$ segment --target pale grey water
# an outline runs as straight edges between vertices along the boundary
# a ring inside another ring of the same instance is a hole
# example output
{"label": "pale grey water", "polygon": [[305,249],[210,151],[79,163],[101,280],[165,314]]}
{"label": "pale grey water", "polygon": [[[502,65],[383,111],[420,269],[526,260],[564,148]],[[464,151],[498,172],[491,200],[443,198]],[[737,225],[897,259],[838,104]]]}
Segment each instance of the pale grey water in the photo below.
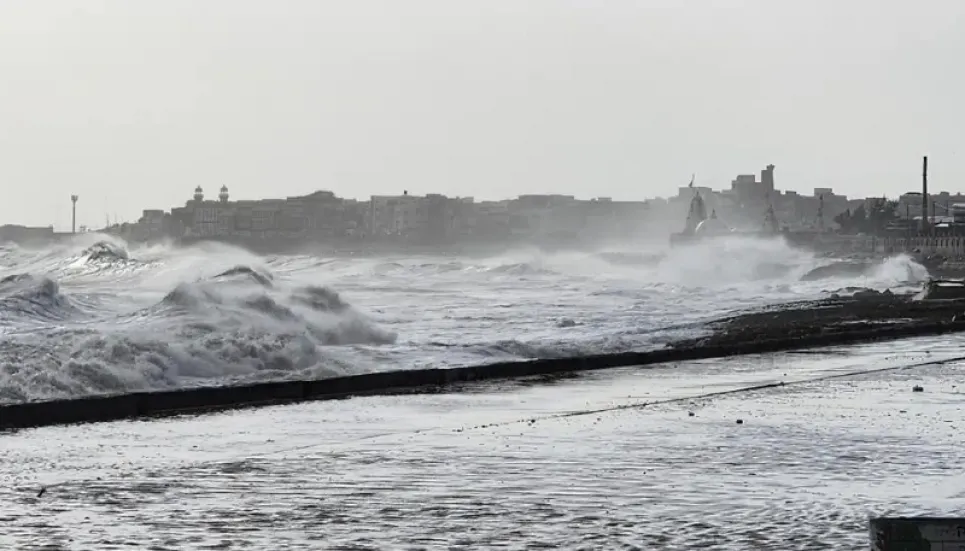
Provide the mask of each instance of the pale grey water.
{"label": "pale grey water", "polygon": [[[0,457],[0,547],[7,549],[294,549],[723,549],[732,550],[867,549],[867,515],[888,513],[955,514],[965,505],[965,479],[960,468],[965,458],[962,339],[910,341],[809,354],[785,354],[602,372],[545,386],[485,386],[459,394],[364,398],[144,422],[127,422],[30,430],[2,437],[4,453]],[[759,391],[739,390],[772,381],[786,385]]]}

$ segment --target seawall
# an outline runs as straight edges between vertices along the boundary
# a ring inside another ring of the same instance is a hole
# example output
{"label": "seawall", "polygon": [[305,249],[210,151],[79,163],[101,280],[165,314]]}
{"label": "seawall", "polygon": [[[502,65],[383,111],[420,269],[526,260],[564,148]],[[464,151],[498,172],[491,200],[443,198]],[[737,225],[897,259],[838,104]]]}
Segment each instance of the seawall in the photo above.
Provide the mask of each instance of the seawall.
{"label": "seawall", "polygon": [[910,254],[936,255],[965,260],[965,236],[885,236],[822,234],[813,235],[803,233],[786,235],[786,238],[790,244],[812,249],[818,252],[830,252],[842,254],[853,253],[864,253],[883,256],[905,253]]}
{"label": "seawall", "polygon": [[889,237],[876,239],[876,252],[887,254],[911,253],[936,254],[952,258],[965,258],[965,237],[953,236],[916,236],[914,237]]}
{"label": "seawall", "polygon": [[53,425],[111,421],[167,415],[189,414],[243,407],[250,407],[318,400],[340,399],[356,396],[438,392],[471,382],[558,375],[619,367],[641,366],[809,348],[945,334],[965,331],[965,320],[951,320],[911,326],[890,326],[780,339],[758,340],[718,346],[700,346],[556,359],[506,362],[446,369],[424,369],[375,373],[316,380],[289,381],[238,386],[197,388],[13,404],[0,406],[0,430],[29,428]]}

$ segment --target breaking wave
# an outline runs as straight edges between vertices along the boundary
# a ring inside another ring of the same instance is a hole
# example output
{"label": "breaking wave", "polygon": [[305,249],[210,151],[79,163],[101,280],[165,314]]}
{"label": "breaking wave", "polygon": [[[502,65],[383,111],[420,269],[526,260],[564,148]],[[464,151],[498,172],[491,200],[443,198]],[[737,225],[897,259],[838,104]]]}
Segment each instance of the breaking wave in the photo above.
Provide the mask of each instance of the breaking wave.
{"label": "breaking wave", "polygon": [[11,274],[0,279],[0,323],[9,324],[27,320],[64,320],[80,312],[69,299],[61,293],[59,284],[55,281],[46,277],[36,277],[29,274]]}
{"label": "breaking wave", "polygon": [[125,261],[130,259],[127,249],[122,245],[108,241],[100,241],[85,249],[82,254],[87,261],[105,261],[110,262]]}
{"label": "breaking wave", "polygon": [[[217,280],[180,284],[163,298],[158,308],[152,309],[154,313],[191,316],[195,320],[217,324],[218,330],[235,329],[256,329],[284,334],[301,332],[320,345],[332,346],[355,344],[392,344],[398,336],[381,328],[341,299],[337,292],[325,287],[308,286],[274,294],[268,291],[268,279],[262,276],[253,280],[257,287],[229,287]],[[246,270],[246,276],[257,272]]]}
{"label": "breaking wave", "polygon": [[489,257],[319,257],[291,255],[266,258],[226,245],[211,243],[182,248],[163,245],[135,247],[107,235],[84,234],[45,249],[0,246],[0,402],[277,379],[319,377],[382,370],[454,365],[510,359],[555,357],[651,348],[702,331],[705,321],[748,306],[826,295],[830,289],[851,287],[894,288],[923,281],[928,271],[907,257],[895,257],[866,268],[804,277],[830,262],[787,246],[782,240],[737,238],[665,250],[610,250],[593,253],[547,252],[525,247]]}
{"label": "breaking wave", "polygon": [[880,282],[890,282],[894,285],[913,285],[926,281],[929,276],[927,269],[906,255],[899,255],[882,260],[856,260],[830,261],[810,270],[801,277],[801,281],[814,281],[838,278],[866,278]]}

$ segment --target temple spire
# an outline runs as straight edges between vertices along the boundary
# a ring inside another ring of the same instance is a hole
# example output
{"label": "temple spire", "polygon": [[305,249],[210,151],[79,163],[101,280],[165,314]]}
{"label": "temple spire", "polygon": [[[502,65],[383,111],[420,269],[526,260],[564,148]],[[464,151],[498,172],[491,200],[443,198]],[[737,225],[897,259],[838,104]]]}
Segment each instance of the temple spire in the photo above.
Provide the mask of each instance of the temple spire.
{"label": "temple spire", "polygon": [[699,192],[695,191],[694,195],[691,202],[687,219],[686,224],[685,232],[690,233],[694,232],[698,224],[706,219],[707,219],[706,206]]}

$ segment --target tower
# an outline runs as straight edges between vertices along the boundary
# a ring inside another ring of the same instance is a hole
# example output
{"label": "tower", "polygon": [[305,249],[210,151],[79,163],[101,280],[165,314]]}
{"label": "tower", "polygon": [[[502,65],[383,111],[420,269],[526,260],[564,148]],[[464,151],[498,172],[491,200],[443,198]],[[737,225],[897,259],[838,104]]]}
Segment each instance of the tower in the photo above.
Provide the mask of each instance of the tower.
{"label": "tower", "polygon": [[75,194],[71,195],[72,207],[72,229],[71,233],[74,234],[76,233],[76,206],[79,196]]}
{"label": "tower", "polygon": [[202,187],[200,185],[195,188],[193,197],[195,201],[200,202],[204,200],[204,196]]}
{"label": "tower", "polygon": [[761,171],[761,185],[765,194],[769,194],[775,190],[774,173],[775,166],[772,164],[768,164],[765,169]]}
{"label": "tower", "polygon": [[928,202],[929,202],[927,181],[928,161],[928,157],[924,155],[923,160],[922,185],[922,214],[921,229],[923,233],[927,231],[929,227],[929,217]]}
{"label": "tower", "polygon": [[229,194],[228,189],[226,185],[223,185],[220,190],[219,196],[218,197],[220,202],[223,203],[227,203],[229,198]]}

